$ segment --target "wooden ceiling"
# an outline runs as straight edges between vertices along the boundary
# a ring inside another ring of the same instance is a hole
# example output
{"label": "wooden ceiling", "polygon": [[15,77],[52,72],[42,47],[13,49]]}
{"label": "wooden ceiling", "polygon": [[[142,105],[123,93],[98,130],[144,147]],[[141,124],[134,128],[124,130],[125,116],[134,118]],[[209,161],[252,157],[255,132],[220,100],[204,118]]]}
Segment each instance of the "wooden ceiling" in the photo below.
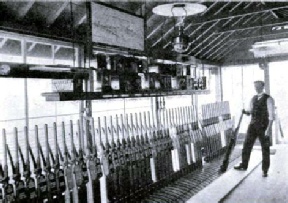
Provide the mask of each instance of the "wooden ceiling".
{"label": "wooden ceiling", "polygon": [[[288,30],[288,3],[283,1],[282,2],[262,1],[203,1],[198,1],[207,6],[207,10],[200,14],[193,16],[188,16],[185,20],[185,32],[189,37],[189,49],[185,54],[217,63],[226,63],[254,58],[253,54],[248,51],[255,42],[272,39],[287,38]],[[28,33],[57,38],[61,38],[65,40],[78,39],[85,37],[85,31],[87,19],[85,1],[32,1],[8,1],[0,1],[0,10],[1,14],[0,25],[0,29],[14,31],[22,33]],[[175,33],[174,31],[175,19],[172,17],[165,17],[156,15],[152,13],[152,8],[160,4],[179,2],[170,0],[163,1],[141,0],[124,0],[120,1],[110,0],[101,0],[101,2],[144,17],[146,20],[146,44],[150,54],[171,53],[172,48],[170,42]],[[197,1],[185,1],[186,2],[195,2]]]}

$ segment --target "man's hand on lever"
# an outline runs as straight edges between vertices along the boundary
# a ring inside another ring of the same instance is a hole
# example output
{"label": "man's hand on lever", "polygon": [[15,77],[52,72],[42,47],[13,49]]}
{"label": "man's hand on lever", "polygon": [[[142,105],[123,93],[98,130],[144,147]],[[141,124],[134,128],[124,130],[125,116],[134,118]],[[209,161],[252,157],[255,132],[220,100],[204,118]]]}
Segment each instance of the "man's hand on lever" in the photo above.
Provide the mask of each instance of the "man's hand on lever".
{"label": "man's hand on lever", "polygon": [[248,116],[252,113],[250,111],[246,111],[244,108],[242,111],[242,113],[248,115]]}

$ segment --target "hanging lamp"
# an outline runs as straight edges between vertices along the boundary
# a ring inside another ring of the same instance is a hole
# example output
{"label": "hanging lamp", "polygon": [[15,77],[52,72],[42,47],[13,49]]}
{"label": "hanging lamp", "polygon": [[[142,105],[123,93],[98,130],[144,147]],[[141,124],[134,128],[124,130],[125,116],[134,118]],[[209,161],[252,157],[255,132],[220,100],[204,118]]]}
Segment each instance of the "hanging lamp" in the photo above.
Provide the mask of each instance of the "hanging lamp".
{"label": "hanging lamp", "polygon": [[202,12],[206,10],[207,8],[206,6],[198,3],[170,3],[168,4],[164,4],[154,7],[152,11],[154,14],[169,17],[174,17],[175,19],[175,24],[174,28],[176,32],[174,36],[171,41],[171,43],[173,47],[173,51],[177,52],[178,53],[183,53],[189,50],[189,37],[184,32],[184,21],[187,16],[195,15]]}

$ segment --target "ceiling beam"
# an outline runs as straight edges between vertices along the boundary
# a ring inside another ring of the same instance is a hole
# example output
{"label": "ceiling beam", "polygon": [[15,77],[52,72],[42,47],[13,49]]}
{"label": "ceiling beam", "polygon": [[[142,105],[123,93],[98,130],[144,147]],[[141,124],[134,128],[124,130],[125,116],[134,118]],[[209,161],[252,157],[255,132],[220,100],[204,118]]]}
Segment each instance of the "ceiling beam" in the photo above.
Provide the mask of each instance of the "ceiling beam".
{"label": "ceiling beam", "polygon": [[269,21],[262,22],[264,23],[262,25],[257,24],[250,26],[252,25],[243,25],[235,27],[231,29],[231,27],[222,28],[218,33],[224,33],[238,31],[248,30],[257,28],[261,28],[277,26],[287,24],[288,22],[288,20],[279,19],[275,20],[276,19]]}
{"label": "ceiling beam", "polygon": [[30,0],[32,1],[27,1],[25,6],[24,6],[20,8],[19,8],[18,12],[18,16],[20,19],[24,18],[29,11],[32,7],[35,2],[35,0]]}
{"label": "ceiling beam", "polygon": [[[278,20],[276,21],[272,21],[275,23],[271,23],[271,21],[268,21],[266,25],[259,25],[259,24],[255,26],[240,26],[236,27],[233,29],[232,30],[230,26],[229,29],[225,29],[217,33],[223,33],[228,31],[229,30],[229,32],[240,31],[248,30],[253,30],[265,27],[274,26],[276,22],[276,25],[281,24],[288,23],[288,21],[282,20]],[[197,54],[200,54],[203,50],[208,49],[206,48],[212,44],[213,43],[209,43],[208,45],[201,49],[204,49],[199,51],[198,51],[195,56],[197,56]],[[190,51],[189,52],[188,54],[190,54],[197,48],[203,44],[199,43],[201,44],[199,45]],[[197,37],[197,39],[192,42],[193,44],[196,40],[200,39],[201,35]],[[238,22],[241,20],[237,20]],[[216,40],[212,41],[213,42]],[[191,44],[190,45],[191,47]]]}
{"label": "ceiling beam", "polygon": [[285,31],[274,33],[261,33],[261,35],[258,34],[260,33],[250,34],[247,36],[238,36],[234,37],[232,41],[236,42],[237,41],[241,40],[256,39],[261,38],[259,39],[270,38],[280,38],[287,37],[288,32],[286,29]]}
{"label": "ceiling beam", "polygon": [[[226,20],[231,18],[247,16],[264,13],[271,10],[276,10],[286,8],[288,8],[288,5],[286,4],[279,4],[278,2],[279,6],[272,5],[270,4],[266,4],[263,9],[255,11],[255,8],[250,9],[246,9],[244,13],[243,10],[241,10],[236,12],[231,15],[231,13],[223,13],[213,16],[203,17],[199,18],[197,15],[197,17],[189,18],[193,23],[191,23],[185,27],[185,30],[187,30],[193,25],[200,25],[204,23],[215,22],[222,20]],[[165,36],[166,36],[172,31],[174,27],[172,25],[171,27],[165,30],[162,31],[165,32]],[[154,46],[158,44],[161,40],[163,38],[162,34],[158,39],[154,39]],[[158,30],[153,31],[153,35],[155,35],[158,31],[159,33],[159,28]],[[150,32],[148,35],[150,39],[151,35],[152,36]]]}
{"label": "ceiling beam", "polygon": [[[222,55],[226,57],[227,55],[227,53],[229,53],[238,46],[235,45],[238,44],[244,41],[244,42],[251,41],[252,44],[256,38],[256,40],[260,38],[262,41],[265,40],[271,40],[276,39],[287,38],[288,36],[288,31],[286,31],[286,32],[270,34],[265,35],[261,36],[251,36],[239,38],[237,39],[229,40],[229,43],[233,43],[232,44],[234,48],[232,49],[226,50],[228,51],[223,51],[223,49],[212,58],[211,59],[217,58],[218,56]],[[241,45],[241,50],[243,51],[247,51],[248,53],[248,49],[252,47],[247,47],[251,43],[246,43],[246,45],[245,46]],[[237,53],[239,50],[240,49],[237,49]]]}
{"label": "ceiling beam", "polygon": [[64,1],[66,2],[63,2],[59,9],[54,12],[51,14],[50,15],[47,19],[46,21],[48,25],[52,25],[55,21],[60,15],[68,5],[69,3],[69,1]]}
{"label": "ceiling beam", "polygon": [[[257,64],[263,59],[259,58],[254,58],[252,59],[240,59],[230,60],[227,62],[222,63],[222,66],[242,65],[251,64]],[[267,62],[272,62],[283,61],[287,60],[288,54],[284,54],[286,55],[276,56],[266,56],[265,59]]]}
{"label": "ceiling beam", "polygon": [[200,17],[195,17],[192,19],[190,20],[194,23],[190,23],[187,27],[186,29],[193,25],[211,22],[221,20],[227,20],[231,18],[246,16],[250,16],[250,15],[263,13],[267,12],[271,10],[273,11],[281,9],[288,8],[287,2],[286,4],[281,4],[278,6],[273,5],[269,4],[269,5],[266,4],[263,9],[255,10],[255,8],[248,9],[244,10],[242,9],[239,11],[232,13],[222,13],[216,16],[210,16],[204,17],[198,18]]}

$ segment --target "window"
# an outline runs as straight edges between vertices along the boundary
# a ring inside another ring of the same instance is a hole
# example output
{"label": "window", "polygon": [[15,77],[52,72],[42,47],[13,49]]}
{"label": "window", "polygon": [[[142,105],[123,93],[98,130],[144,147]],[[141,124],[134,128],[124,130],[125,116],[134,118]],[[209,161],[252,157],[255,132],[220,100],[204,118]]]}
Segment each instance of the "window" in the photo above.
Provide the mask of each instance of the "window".
{"label": "window", "polygon": [[[241,111],[244,107],[246,109],[249,107],[250,101],[253,95],[255,95],[254,84],[253,84],[255,80],[264,80],[264,71],[259,68],[258,64],[254,64],[255,65],[232,66],[222,68],[222,74],[223,96],[223,101],[229,101],[230,105],[231,114],[236,116],[235,117],[237,123],[241,113]],[[249,121],[249,117],[244,117],[240,128],[240,132],[246,132],[248,123]]]}
{"label": "window", "polygon": [[[19,142],[22,146],[24,137],[23,130],[27,120],[29,121],[30,139],[32,146],[34,146],[34,126],[38,124],[39,134],[42,137],[44,124],[48,124],[50,128],[53,127],[53,122],[58,121],[59,126],[61,121],[65,121],[68,131],[69,120],[75,120],[79,119],[79,102],[46,102],[44,97],[40,96],[42,92],[51,92],[52,88],[51,79],[26,79],[4,78],[0,78],[0,89],[1,95],[0,100],[1,104],[0,125],[0,129],[5,128],[7,132],[7,141],[12,142],[12,146],[14,146],[13,139],[13,128],[17,126],[19,133]],[[50,65],[81,66],[77,63],[79,58],[78,56],[80,47],[72,45],[72,43],[69,43],[35,37],[0,31],[0,62],[22,63],[33,64]],[[60,126],[58,129],[60,134],[61,131]],[[49,137],[53,140],[53,135]],[[53,133],[52,129],[48,132]],[[45,141],[42,138],[40,142]]]}

